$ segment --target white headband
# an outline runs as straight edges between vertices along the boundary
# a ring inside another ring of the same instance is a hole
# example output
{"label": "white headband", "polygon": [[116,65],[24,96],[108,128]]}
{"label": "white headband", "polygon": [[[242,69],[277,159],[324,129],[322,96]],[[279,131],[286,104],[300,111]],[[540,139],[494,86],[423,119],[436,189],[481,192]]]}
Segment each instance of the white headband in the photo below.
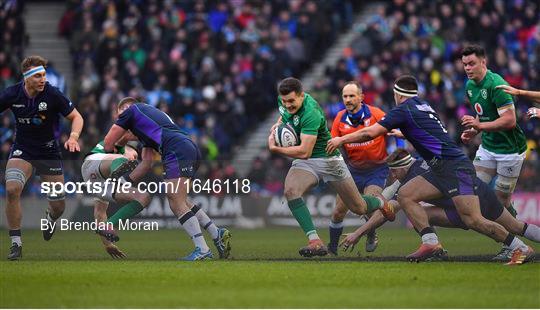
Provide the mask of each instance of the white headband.
{"label": "white headband", "polygon": [[393,91],[399,94],[400,95],[407,97],[411,97],[419,95],[417,90],[407,90],[400,87],[396,84],[394,84],[394,86]]}
{"label": "white headband", "polygon": [[405,167],[409,165],[413,162],[413,158],[410,154],[401,159],[395,160],[391,162],[388,162],[388,167],[391,169],[401,168]]}
{"label": "white headband", "polygon": [[30,69],[23,73],[23,78],[26,79],[38,73],[46,72],[45,68],[42,66],[37,66],[39,67],[35,67],[31,69]]}

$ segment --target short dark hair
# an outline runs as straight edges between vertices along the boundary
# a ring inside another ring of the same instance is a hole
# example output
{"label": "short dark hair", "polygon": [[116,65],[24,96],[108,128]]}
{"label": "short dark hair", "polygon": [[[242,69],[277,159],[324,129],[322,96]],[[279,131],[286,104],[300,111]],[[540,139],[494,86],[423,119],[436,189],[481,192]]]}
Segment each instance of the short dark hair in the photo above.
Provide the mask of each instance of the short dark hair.
{"label": "short dark hair", "polygon": [[281,95],[286,95],[292,92],[295,92],[295,94],[299,94],[303,92],[303,88],[302,84],[300,80],[292,77],[291,77],[283,79],[279,84],[278,87],[278,93]]}
{"label": "short dark hair", "polygon": [[351,81],[347,81],[344,86],[344,87],[348,85],[355,85],[357,88],[359,93],[362,93],[363,91],[362,87],[359,82],[352,80]]}
{"label": "short dark hair", "polygon": [[30,69],[31,67],[35,67],[40,66],[46,67],[48,61],[44,58],[40,56],[27,56],[21,63],[21,70],[23,73]]}
{"label": "short dark hair", "polygon": [[124,105],[128,104],[132,104],[138,102],[137,99],[136,99],[132,97],[126,97],[122,99],[121,99],[118,104],[117,106],[117,110],[121,108]]}
{"label": "short dark hair", "polygon": [[417,81],[415,77],[411,75],[403,75],[399,77],[398,77],[395,82],[394,84],[401,88],[402,89],[412,91],[417,91],[418,89],[418,85]]}
{"label": "short dark hair", "polygon": [[408,155],[412,155],[405,149],[403,148],[398,148],[388,156],[386,160],[387,163],[390,163],[395,161],[400,160],[408,156]]}
{"label": "short dark hair", "polygon": [[486,52],[484,48],[484,47],[481,46],[476,44],[472,44],[472,45],[465,46],[462,50],[461,56],[468,56],[473,54],[480,58],[485,58],[486,56]]}

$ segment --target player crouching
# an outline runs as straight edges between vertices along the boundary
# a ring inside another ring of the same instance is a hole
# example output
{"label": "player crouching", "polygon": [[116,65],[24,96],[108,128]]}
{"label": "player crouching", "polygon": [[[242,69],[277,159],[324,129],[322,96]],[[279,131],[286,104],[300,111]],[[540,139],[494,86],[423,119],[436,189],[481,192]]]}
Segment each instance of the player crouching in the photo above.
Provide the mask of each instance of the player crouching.
{"label": "player crouching", "polygon": [[[114,227],[122,220],[131,218],[142,211],[150,203],[150,196],[146,193],[142,193],[133,188],[120,192],[115,193],[114,190],[115,183],[106,180],[115,175],[122,175],[131,171],[137,166],[137,151],[128,145],[124,146],[117,145],[115,154],[106,154],[103,147],[103,141],[100,141],[85,158],[81,168],[82,175],[85,182],[96,183],[101,183],[101,193],[93,193],[94,197],[94,216],[97,221],[111,223]],[[119,238],[113,229],[102,229],[95,232],[100,235],[106,250],[113,258],[120,258],[125,257],[124,253],[117,248],[113,243],[119,241]],[[123,205],[111,218],[107,219],[107,209],[110,202],[115,202]]]}

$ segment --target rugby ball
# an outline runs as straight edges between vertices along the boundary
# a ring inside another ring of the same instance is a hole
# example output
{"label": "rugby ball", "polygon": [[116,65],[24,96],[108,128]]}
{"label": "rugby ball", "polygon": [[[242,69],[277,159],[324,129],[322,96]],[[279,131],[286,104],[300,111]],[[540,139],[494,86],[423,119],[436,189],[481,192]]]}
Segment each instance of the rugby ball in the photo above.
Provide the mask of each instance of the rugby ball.
{"label": "rugby ball", "polygon": [[294,129],[291,125],[286,123],[282,123],[275,129],[274,134],[275,141],[277,146],[283,147],[287,147],[294,146],[299,144],[299,139]]}

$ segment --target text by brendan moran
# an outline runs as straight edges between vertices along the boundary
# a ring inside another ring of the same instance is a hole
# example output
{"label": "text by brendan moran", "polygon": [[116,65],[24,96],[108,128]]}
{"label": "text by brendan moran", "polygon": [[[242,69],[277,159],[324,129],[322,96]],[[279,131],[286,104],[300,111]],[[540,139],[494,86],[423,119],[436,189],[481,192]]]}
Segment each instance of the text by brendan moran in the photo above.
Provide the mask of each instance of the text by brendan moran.
{"label": "text by brendan moran", "polygon": [[110,230],[117,229],[115,230],[148,231],[155,231],[159,230],[159,226],[157,222],[154,221],[150,222],[143,222],[131,221],[128,219],[124,220],[120,220],[118,224],[115,228],[112,223],[108,222],[77,222],[71,221],[67,219],[61,219],[58,221],[53,223],[49,223],[46,219],[41,219],[40,227],[42,231],[50,229],[52,230],[57,229],[64,231],[87,231],[106,230]]}

